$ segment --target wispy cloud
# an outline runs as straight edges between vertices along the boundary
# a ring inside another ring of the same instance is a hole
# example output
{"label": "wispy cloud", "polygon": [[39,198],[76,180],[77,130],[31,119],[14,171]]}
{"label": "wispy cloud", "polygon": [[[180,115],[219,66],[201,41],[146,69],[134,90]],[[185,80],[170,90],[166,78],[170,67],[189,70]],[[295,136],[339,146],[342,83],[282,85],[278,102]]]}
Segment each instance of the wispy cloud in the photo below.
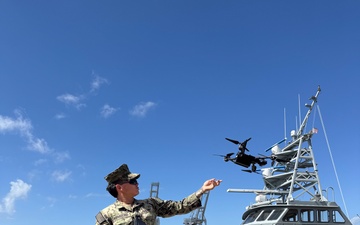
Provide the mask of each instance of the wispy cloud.
{"label": "wispy cloud", "polygon": [[138,104],[131,110],[130,111],[130,115],[138,117],[145,117],[147,115],[148,111],[155,107],[156,105],[156,103],[149,101],[147,102],[142,102]]}
{"label": "wispy cloud", "polygon": [[19,112],[15,112],[19,118],[13,119],[12,118],[0,115],[0,132],[4,133],[14,131],[19,131],[22,133],[26,133],[33,128],[30,121],[22,118],[21,114]]}
{"label": "wispy cloud", "polygon": [[[87,106],[85,102],[89,97],[91,95],[97,94],[96,93],[96,91],[100,89],[104,84],[109,84],[109,81],[105,78],[101,77],[93,72],[93,78],[91,81],[90,86],[90,90],[82,94],[76,95],[71,94],[67,93],[57,96],[56,99],[61,102],[68,106],[74,107],[75,108],[80,111],[82,109]],[[66,117],[63,113],[60,113],[56,115],[55,116],[56,119],[62,119]]]}
{"label": "wispy cloud", "polygon": [[28,140],[28,145],[29,149],[31,149],[38,152],[43,153],[47,153],[51,151],[49,147],[48,146],[47,142],[43,139],[42,139],[35,137],[30,133],[26,135],[26,136]]}
{"label": "wispy cloud", "polygon": [[63,182],[70,179],[70,176],[72,172],[70,171],[63,171],[57,170],[55,171],[51,174],[51,175],[53,179],[57,182]]}
{"label": "wispy cloud", "polygon": [[119,109],[109,106],[111,105],[106,104],[101,108],[101,112],[100,112],[102,117],[107,118],[116,113]]}
{"label": "wispy cloud", "polygon": [[57,100],[64,103],[64,104],[75,107],[76,109],[81,110],[81,108],[87,107],[86,106],[86,104],[82,102],[85,98],[83,95],[78,95],[78,96],[66,93],[67,94],[64,94],[57,96]]}
{"label": "wispy cloud", "polygon": [[58,152],[50,148],[47,143],[45,139],[40,138],[36,137],[33,133],[33,128],[30,120],[23,117],[20,111],[15,111],[16,118],[12,118],[7,116],[0,115],[0,133],[4,134],[11,133],[17,133],[23,138],[27,144],[27,149],[43,154],[49,154],[54,157],[55,162],[62,162],[67,159],[71,159],[69,153],[65,152]]}
{"label": "wispy cloud", "polygon": [[99,89],[102,85],[110,83],[108,81],[108,80],[104,78],[97,75],[93,72],[93,79],[91,83],[91,87],[90,92],[93,92]]}
{"label": "wispy cloud", "polygon": [[89,193],[85,195],[85,198],[100,197],[108,197],[108,194],[101,194],[93,193]]}
{"label": "wispy cloud", "polygon": [[69,195],[68,198],[71,199],[78,199],[78,196],[74,195]]}
{"label": "wispy cloud", "polygon": [[36,166],[42,165],[48,162],[48,160],[46,159],[39,159],[35,161],[34,164]]}
{"label": "wispy cloud", "polygon": [[0,115],[0,132],[2,133],[15,132],[19,132],[21,136],[23,136],[28,144],[28,148],[32,150],[36,151],[40,153],[47,153],[51,151],[47,143],[44,139],[38,138],[33,135],[32,130],[33,128],[31,124],[31,121],[27,119],[24,119],[19,111],[16,111],[17,118],[12,118],[5,116]]}
{"label": "wispy cloud", "polygon": [[19,179],[18,180],[10,182],[11,188],[9,193],[2,199],[2,203],[0,205],[0,212],[3,213],[13,214],[15,211],[15,201],[19,199],[26,198],[28,193],[31,189],[31,185],[26,183]]}
{"label": "wispy cloud", "polygon": [[67,152],[54,152],[53,155],[55,158],[55,162],[57,163],[61,163],[71,158],[69,153]]}
{"label": "wispy cloud", "polygon": [[59,119],[58,120],[66,118],[66,115],[63,113],[59,113],[55,115],[55,119]]}

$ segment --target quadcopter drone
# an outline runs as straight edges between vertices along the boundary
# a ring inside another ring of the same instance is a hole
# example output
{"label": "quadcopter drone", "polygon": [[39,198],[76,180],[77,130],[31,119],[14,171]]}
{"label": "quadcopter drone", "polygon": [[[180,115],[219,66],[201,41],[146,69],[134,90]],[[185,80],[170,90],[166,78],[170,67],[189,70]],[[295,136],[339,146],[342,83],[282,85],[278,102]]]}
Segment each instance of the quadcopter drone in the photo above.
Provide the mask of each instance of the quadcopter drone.
{"label": "quadcopter drone", "polygon": [[[249,149],[245,146],[247,146],[247,142],[251,140],[251,138],[246,139],[244,142],[240,142],[229,138],[224,138],[227,140],[237,145],[238,145],[238,153],[233,158],[234,153],[229,153],[225,155],[216,155],[223,157],[225,162],[231,161],[232,162],[243,167],[248,168],[251,166],[251,169],[244,170],[242,171],[253,173],[251,172],[257,173],[257,168],[256,164],[260,166],[263,166],[267,164],[266,158],[267,159],[273,160],[272,161],[271,165],[273,166],[275,162],[280,162],[284,163],[289,161],[286,159],[282,159],[273,154],[270,156],[261,155],[261,157],[257,157],[249,154],[246,154],[245,151],[249,151]],[[279,142],[278,142],[265,151],[269,150],[276,145],[281,143],[285,141],[285,139]]]}
{"label": "quadcopter drone", "polygon": [[250,138],[246,139],[244,142],[240,142],[229,138],[224,138],[227,140],[237,145],[238,145],[238,153],[233,158],[234,153],[229,153],[225,155],[217,155],[223,157],[225,162],[231,161],[232,162],[243,167],[248,168],[251,166],[251,170],[244,170],[242,171],[251,172],[256,172],[257,167],[256,166],[257,163],[259,166],[263,166],[267,164],[267,162],[264,157],[256,157],[249,154],[246,154],[245,151],[249,151],[249,150],[246,146],[248,141],[252,139]]}

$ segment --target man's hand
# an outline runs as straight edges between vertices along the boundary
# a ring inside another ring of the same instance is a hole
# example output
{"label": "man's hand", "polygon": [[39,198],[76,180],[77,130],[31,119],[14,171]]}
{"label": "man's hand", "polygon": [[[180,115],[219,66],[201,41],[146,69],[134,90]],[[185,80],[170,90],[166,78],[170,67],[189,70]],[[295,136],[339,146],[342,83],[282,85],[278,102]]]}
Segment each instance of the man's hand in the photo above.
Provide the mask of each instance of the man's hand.
{"label": "man's hand", "polygon": [[201,189],[202,189],[203,192],[209,191],[214,189],[217,185],[218,187],[222,181],[223,180],[217,180],[215,178],[205,181]]}

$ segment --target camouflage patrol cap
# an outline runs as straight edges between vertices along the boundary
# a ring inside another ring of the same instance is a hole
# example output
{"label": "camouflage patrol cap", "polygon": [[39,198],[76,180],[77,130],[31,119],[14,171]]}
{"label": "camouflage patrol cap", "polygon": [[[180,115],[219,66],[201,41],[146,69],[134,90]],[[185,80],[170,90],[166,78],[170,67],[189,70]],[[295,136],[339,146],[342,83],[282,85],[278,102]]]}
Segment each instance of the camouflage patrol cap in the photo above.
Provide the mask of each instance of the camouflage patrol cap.
{"label": "camouflage patrol cap", "polygon": [[127,164],[122,164],[121,166],[106,176],[105,175],[105,180],[109,183],[110,183],[126,182],[132,179],[138,179],[140,176],[140,174],[130,172],[128,167]]}

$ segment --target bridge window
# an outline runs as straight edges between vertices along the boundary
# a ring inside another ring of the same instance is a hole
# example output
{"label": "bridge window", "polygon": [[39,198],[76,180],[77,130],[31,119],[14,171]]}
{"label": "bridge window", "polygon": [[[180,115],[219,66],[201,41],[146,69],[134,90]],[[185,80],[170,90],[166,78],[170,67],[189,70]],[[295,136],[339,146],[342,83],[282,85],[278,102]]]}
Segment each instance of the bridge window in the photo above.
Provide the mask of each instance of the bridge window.
{"label": "bridge window", "polygon": [[315,215],[314,210],[310,209],[303,209],[300,211],[300,215],[301,221],[306,222],[314,222]]}
{"label": "bridge window", "polygon": [[255,220],[258,216],[261,211],[256,211],[251,213],[247,216],[247,217],[243,224],[249,223],[255,221]]}
{"label": "bridge window", "polygon": [[284,210],[285,209],[277,209],[273,211],[273,212],[268,219],[269,220],[277,220]]}
{"label": "bridge window", "polygon": [[341,215],[339,211],[334,211],[332,212],[333,222],[338,223],[344,223],[345,221],[345,220],[342,215]]}
{"label": "bridge window", "polygon": [[317,213],[317,218],[318,222],[328,222],[330,221],[329,212],[328,210],[318,210]]}
{"label": "bridge window", "polygon": [[298,220],[298,211],[295,209],[289,209],[288,211],[283,218],[283,221],[286,222],[297,222]]}
{"label": "bridge window", "polygon": [[272,211],[271,209],[269,209],[262,211],[262,212],[256,221],[262,221],[266,220],[266,219]]}

